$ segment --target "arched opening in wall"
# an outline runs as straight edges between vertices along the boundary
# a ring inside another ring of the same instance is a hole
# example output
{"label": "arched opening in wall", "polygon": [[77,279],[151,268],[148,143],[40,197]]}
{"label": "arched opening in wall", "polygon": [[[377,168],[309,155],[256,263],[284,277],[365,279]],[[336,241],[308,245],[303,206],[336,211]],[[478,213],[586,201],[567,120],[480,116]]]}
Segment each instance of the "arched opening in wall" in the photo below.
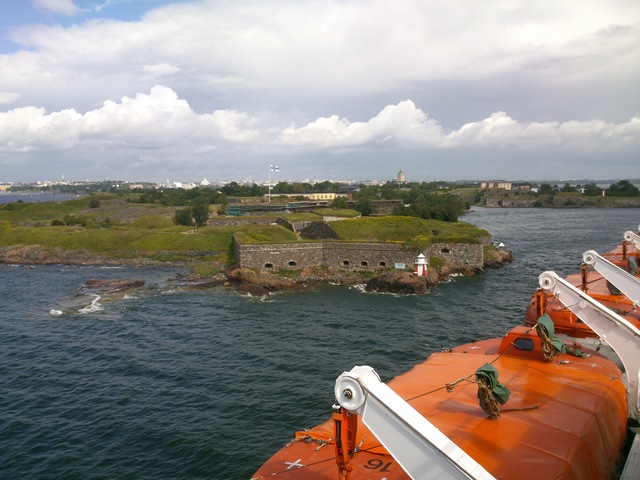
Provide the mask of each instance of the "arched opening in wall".
{"label": "arched opening in wall", "polygon": [[273,269],[273,264],[271,263],[266,263],[264,266],[265,269],[269,270]]}
{"label": "arched opening in wall", "polygon": [[368,267],[369,264],[368,261],[363,261],[359,264],[363,267]]}
{"label": "arched opening in wall", "polygon": [[350,264],[351,263],[347,260],[343,260],[342,263],[343,266],[348,267]]}
{"label": "arched opening in wall", "polygon": [[381,260],[378,264],[379,267],[384,267],[382,268],[386,267],[386,262],[382,261]]}
{"label": "arched opening in wall", "polygon": [[297,262],[292,260],[288,262],[288,266],[293,267],[297,266]]}
{"label": "arched opening in wall", "polygon": [[446,254],[451,254],[451,249],[447,248],[443,248],[442,250],[441,248],[441,253]]}

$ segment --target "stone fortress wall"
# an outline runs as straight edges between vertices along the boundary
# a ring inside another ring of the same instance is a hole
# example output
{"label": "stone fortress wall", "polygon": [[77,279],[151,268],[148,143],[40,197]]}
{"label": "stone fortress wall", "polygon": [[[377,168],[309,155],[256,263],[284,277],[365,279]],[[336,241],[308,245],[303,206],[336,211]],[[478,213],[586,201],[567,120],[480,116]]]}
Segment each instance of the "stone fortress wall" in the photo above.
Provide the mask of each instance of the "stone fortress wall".
{"label": "stone fortress wall", "polygon": [[364,271],[393,268],[397,264],[405,264],[407,268],[413,270],[418,254],[423,253],[430,264],[431,257],[438,257],[447,266],[463,266],[470,269],[483,268],[483,244],[435,243],[423,252],[414,249],[407,249],[404,245],[391,243],[376,243],[329,241],[319,242],[304,242],[277,244],[240,244],[234,236],[234,247],[237,261],[240,267],[265,271],[296,270],[318,266],[332,267],[338,269]]}

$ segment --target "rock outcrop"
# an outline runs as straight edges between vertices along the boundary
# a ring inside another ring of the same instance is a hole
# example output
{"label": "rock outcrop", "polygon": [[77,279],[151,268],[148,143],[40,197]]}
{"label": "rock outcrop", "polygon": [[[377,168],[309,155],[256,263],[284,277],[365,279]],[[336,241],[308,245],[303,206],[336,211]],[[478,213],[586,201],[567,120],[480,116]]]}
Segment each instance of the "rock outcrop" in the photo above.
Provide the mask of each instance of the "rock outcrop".
{"label": "rock outcrop", "polygon": [[[365,283],[367,273],[318,265],[303,268],[287,277],[267,272],[258,272],[248,268],[237,268],[212,276],[203,277],[192,272],[177,276],[171,283],[182,287],[205,288],[217,286],[232,286],[239,292],[260,295],[276,292],[296,291],[322,284],[352,285]],[[386,292],[402,294],[425,294],[440,281],[446,280],[452,274],[472,275],[481,273],[485,268],[497,268],[513,260],[513,256],[509,251],[501,249],[487,249],[484,254],[484,266],[472,266],[461,263],[433,268],[429,268],[426,279],[407,271],[394,271],[386,272],[366,282],[366,290],[371,291]],[[93,265],[127,265],[137,267],[168,264],[172,262],[159,262],[148,258],[140,257],[116,260],[85,250],[71,250],[55,249],[51,251],[37,245],[22,246],[22,245],[0,248],[0,263],[34,264]],[[86,288],[108,292],[116,292],[144,285],[144,281],[136,279],[117,279],[115,280],[94,280],[87,282]]]}
{"label": "rock outcrop", "polygon": [[255,295],[263,295],[274,292],[302,290],[303,286],[286,278],[272,274],[263,272],[257,273],[255,271],[245,268],[238,268],[227,273],[228,281],[235,286],[237,290],[243,293],[249,293]]}
{"label": "rock outcrop", "polygon": [[431,287],[437,283],[438,278],[438,274],[433,271],[428,272],[427,278],[422,277],[410,272],[388,272],[369,280],[366,284],[366,290],[379,292],[403,294],[427,294]]}
{"label": "rock outcrop", "polygon": [[510,251],[502,249],[498,249],[494,250],[491,250],[485,253],[485,259],[484,264],[485,268],[498,268],[502,266],[507,263],[510,263],[513,259],[513,255]]}
{"label": "rock outcrop", "polygon": [[340,238],[333,228],[327,223],[322,221],[314,221],[304,228],[300,233],[303,237],[311,239],[330,239],[339,240]]}
{"label": "rock outcrop", "polygon": [[102,292],[117,292],[127,290],[144,286],[146,282],[142,279],[91,279],[86,282],[85,286],[90,290]]}
{"label": "rock outcrop", "polygon": [[81,249],[75,250],[68,250],[58,249],[49,250],[39,245],[16,245],[0,249],[0,263],[30,264],[58,264],[81,265],[116,265],[122,263],[115,260],[108,259],[90,251]]}

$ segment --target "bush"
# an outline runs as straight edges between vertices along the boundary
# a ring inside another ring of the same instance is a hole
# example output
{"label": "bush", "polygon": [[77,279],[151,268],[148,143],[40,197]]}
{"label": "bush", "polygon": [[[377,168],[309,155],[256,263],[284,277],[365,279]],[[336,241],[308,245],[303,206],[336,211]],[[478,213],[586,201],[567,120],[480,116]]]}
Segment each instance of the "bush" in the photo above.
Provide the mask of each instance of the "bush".
{"label": "bush", "polygon": [[189,226],[193,226],[193,212],[191,207],[188,207],[181,210],[176,211],[175,216],[174,214],[173,220],[176,225]]}
{"label": "bush", "polygon": [[373,207],[370,201],[366,199],[361,199],[363,200],[359,200],[355,208],[358,211],[364,216],[368,216],[372,214],[373,212]]}
{"label": "bush", "polygon": [[594,183],[590,183],[586,185],[585,190],[585,195],[590,196],[601,196],[603,190]]}
{"label": "bush", "polygon": [[64,219],[64,224],[68,226],[72,226],[76,225],[84,227],[86,227],[87,223],[87,219],[83,217],[79,217],[74,215],[65,215]]}
{"label": "bush", "polygon": [[150,215],[141,217],[132,223],[131,226],[141,229],[153,229],[170,228],[174,223],[171,219],[158,215]]}
{"label": "bush", "polygon": [[348,209],[348,201],[346,197],[336,197],[330,204],[331,208],[340,210],[341,209]]}
{"label": "bush", "polygon": [[196,204],[192,209],[192,216],[196,226],[200,227],[206,225],[209,217],[209,208],[207,204]]}
{"label": "bush", "polygon": [[625,197],[635,197],[640,195],[640,191],[637,187],[627,180],[622,180],[610,186],[608,192],[608,196]]}

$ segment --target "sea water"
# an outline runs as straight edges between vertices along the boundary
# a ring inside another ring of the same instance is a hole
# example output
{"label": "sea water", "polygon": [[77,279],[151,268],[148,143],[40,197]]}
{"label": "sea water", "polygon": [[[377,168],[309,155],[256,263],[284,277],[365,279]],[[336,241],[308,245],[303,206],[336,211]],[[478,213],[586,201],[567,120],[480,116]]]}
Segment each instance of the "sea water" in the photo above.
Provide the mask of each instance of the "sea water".
{"label": "sea water", "polygon": [[[356,365],[372,365],[385,381],[407,370],[434,351],[476,339],[499,335],[523,322],[524,312],[541,272],[554,269],[562,276],[579,271],[582,252],[591,249],[604,253],[620,242],[625,230],[635,230],[640,222],[640,209],[477,209],[462,219],[486,229],[516,255],[513,263],[471,278],[458,277],[422,297],[364,293],[363,288],[328,286],[301,293],[287,293],[260,297],[242,296],[227,289],[191,290],[172,286],[177,270],[84,267],[0,265],[0,478],[68,478],[239,479],[248,477],[296,432],[330,418],[335,377]],[[144,278],[145,287],[122,294],[98,294],[83,287],[92,278]]]}

